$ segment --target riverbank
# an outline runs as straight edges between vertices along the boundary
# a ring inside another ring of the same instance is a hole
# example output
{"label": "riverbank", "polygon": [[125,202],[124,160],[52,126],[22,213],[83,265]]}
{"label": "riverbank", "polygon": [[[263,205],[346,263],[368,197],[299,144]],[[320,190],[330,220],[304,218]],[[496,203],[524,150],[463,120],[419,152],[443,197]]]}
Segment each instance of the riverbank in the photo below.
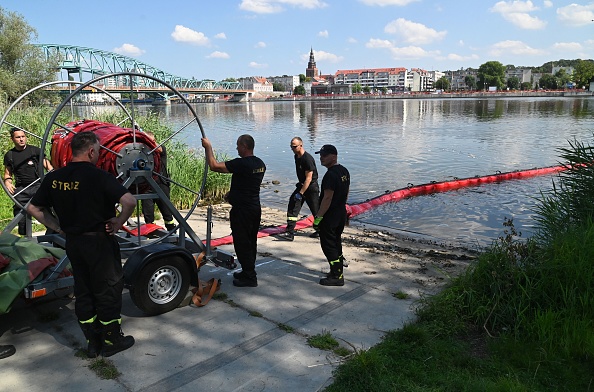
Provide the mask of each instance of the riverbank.
{"label": "riverbank", "polygon": [[254,96],[253,101],[257,101],[261,100],[268,101],[306,101],[329,100],[357,100],[396,99],[483,99],[510,98],[545,97],[590,97],[594,93],[590,91],[582,91],[568,90],[566,91],[516,91],[486,92],[482,91],[474,92],[439,93],[419,92],[388,94],[364,94],[342,95],[336,95],[282,96],[270,96],[266,97],[262,96]]}
{"label": "riverbank", "polygon": [[[76,322],[71,298],[63,298],[44,303],[21,303],[8,314],[0,316],[0,344],[14,344],[18,353],[3,361],[3,390],[43,391],[49,389],[66,391],[149,391],[201,389],[210,390],[317,391],[332,383],[332,371],[355,351],[365,350],[380,342],[387,331],[400,328],[414,318],[415,305],[422,294],[435,291],[474,260],[474,252],[416,238],[400,236],[364,226],[346,226],[344,237],[344,253],[349,265],[345,270],[345,287],[324,287],[317,283],[327,266],[317,239],[309,238],[310,228],[298,232],[295,241],[289,242],[271,236],[258,239],[257,269],[259,286],[255,288],[237,288],[232,285],[232,272],[209,265],[201,268],[201,280],[222,279],[222,288],[204,308],[185,306],[163,315],[148,318],[133,306],[127,293],[123,295],[123,331],[135,337],[136,343],[132,348],[109,358],[106,363],[116,369],[113,378],[101,379],[93,369],[98,363],[75,355],[83,344],[83,336]],[[213,238],[229,235],[228,205],[214,206]],[[309,338],[328,333],[347,351],[342,355],[310,346]],[[264,207],[261,226],[282,225],[287,220],[283,211]],[[201,237],[205,231],[206,209],[198,208],[188,221]],[[224,245],[220,249],[233,251],[232,245]]]}

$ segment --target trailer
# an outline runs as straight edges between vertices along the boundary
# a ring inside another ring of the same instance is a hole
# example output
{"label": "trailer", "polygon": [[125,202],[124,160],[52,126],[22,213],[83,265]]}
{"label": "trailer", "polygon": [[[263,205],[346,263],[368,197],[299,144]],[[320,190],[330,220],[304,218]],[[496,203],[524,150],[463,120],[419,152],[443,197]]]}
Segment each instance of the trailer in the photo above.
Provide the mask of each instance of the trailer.
{"label": "trailer", "polygon": [[[208,262],[230,270],[236,268],[235,257],[231,254],[211,247],[212,207],[207,210],[206,237],[203,242],[188,223],[204,192],[208,169],[206,159],[200,189],[192,189],[177,179],[164,176],[160,171],[160,147],[180,139],[183,132],[199,133],[205,138],[205,133],[194,108],[181,93],[167,83],[149,75],[125,72],[99,76],[87,82],[59,81],[42,84],[28,91],[11,104],[0,120],[0,130],[16,127],[39,140],[41,151],[38,168],[39,182],[44,178],[43,155],[49,156],[55,169],[65,166],[70,158],[69,142],[73,135],[79,132],[94,132],[100,140],[101,148],[98,166],[112,173],[135,197],[138,205],[143,199],[159,199],[169,207],[176,222],[175,228],[168,230],[152,227],[148,231],[140,222],[140,214],[126,227],[116,234],[122,252],[125,285],[128,289],[133,303],[146,314],[155,315],[170,311],[179,306],[186,297],[191,284],[201,290],[202,286],[199,276],[200,268]],[[186,106],[193,118],[190,122],[175,130],[165,140],[153,140],[136,126],[135,114],[137,109],[133,98],[126,105],[116,96],[105,89],[113,79],[129,86],[130,97],[134,97],[137,92],[136,86],[141,85],[163,90]],[[42,137],[11,121],[11,114],[20,103],[36,91],[46,89],[55,84],[69,86],[70,92],[56,108],[47,123]],[[111,100],[120,119],[116,124],[92,120],[75,118],[74,103],[80,101],[80,95],[91,89],[104,94],[107,99]],[[23,288],[23,297],[32,299],[43,297],[53,292],[74,286],[73,276],[64,276],[63,272],[68,269],[69,261],[65,255],[42,279]],[[66,238],[56,233],[47,232],[34,237],[31,219],[25,212],[26,205],[20,204],[2,182],[3,189],[21,211],[2,231],[9,232],[22,220],[26,221],[27,236],[43,246],[66,248]],[[183,212],[178,210],[156,182],[159,178],[170,182],[172,187],[178,186],[193,195],[192,207]],[[214,290],[220,286],[220,281],[211,281]]]}

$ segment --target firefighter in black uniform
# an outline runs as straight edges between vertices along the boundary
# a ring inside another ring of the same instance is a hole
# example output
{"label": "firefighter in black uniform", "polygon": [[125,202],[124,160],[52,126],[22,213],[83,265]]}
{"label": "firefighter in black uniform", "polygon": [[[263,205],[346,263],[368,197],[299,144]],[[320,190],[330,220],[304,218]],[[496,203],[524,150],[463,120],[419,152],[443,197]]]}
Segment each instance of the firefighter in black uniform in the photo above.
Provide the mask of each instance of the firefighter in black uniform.
{"label": "firefighter in black uniform", "polygon": [[328,169],[322,180],[320,199],[320,207],[314,221],[314,227],[319,231],[321,248],[330,265],[330,271],[327,276],[319,281],[320,285],[331,286],[344,286],[343,272],[344,260],[341,237],[347,219],[346,206],[350,185],[350,175],[347,169],[338,163],[337,150],[333,145],[325,145],[315,154],[320,154],[320,163]]}
{"label": "firefighter in black uniform", "polygon": [[[299,181],[296,185],[296,188],[291,195],[287,210],[287,227],[284,233],[279,234],[279,238],[290,241],[294,241],[294,231],[298,218],[299,214],[305,200],[313,216],[317,214],[319,207],[319,197],[318,174],[314,158],[303,147],[303,143],[301,137],[295,137],[291,140],[290,147],[294,154],[294,158],[297,176]],[[317,231],[309,236],[313,238],[319,237]]]}
{"label": "firefighter in black uniform", "polygon": [[[4,165],[5,167],[3,180],[7,190],[21,205],[25,206],[36,192],[40,185],[38,169],[38,164],[41,151],[39,147],[28,145],[26,133],[18,128],[14,127],[10,129],[11,140],[15,146],[4,155]],[[18,224],[18,235],[26,235],[26,228],[25,219],[21,219]],[[43,163],[44,168],[49,171],[53,169],[51,164],[48,160],[44,158]],[[13,208],[14,217],[22,210],[16,203]]]}
{"label": "firefighter in black uniform", "polygon": [[[113,235],[117,232],[131,215],[136,205],[136,199],[113,175],[95,166],[99,157],[99,142],[96,135],[91,132],[76,133],[71,142],[72,160],[65,167],[47,174],[26,211],[49,228],[66,236],[66,253],[72,266],[74,278],[75,312],[88,344],[87,348],[89,357],[94,357],[100,354],[107,357],[131,347],[134,343],[133,336],[124,336],[121,330],[121,316],[123,276],[119,244]],[[115,204],[120,203],[121,211],[117,217]],[[56,212],[57,218],[51,214],[51,207]]]}
{"label": "firefighter in black uniform", "polygon": [[230,190],[226,198],[232,207],[230,213],[230,222],[235,252],[238,260],[242,267],[242,271],[234,273],[233,285],[240,287],[257,287],[257,277],[255,269],[255,263],[257,252],[257,236],[261,219],[260,188],[266,169],[264,162],[253,154],[255,143],[253,138],[247,134],[239,137],[236,144],[239,158],[224,162],[218,162],[214,155],[211,143],[207,138],[202,138],[202,144],[205,149],[206,159],[211,170],[223,173],[232,173],[231,185]]}
{"label": "firefighter in black uniform", "polygon": [[[147,224],[153,223],[155,218],[154,207],[156,203],[161,213],[167,230],[170,231],[175,229],[175,224],[171,210],[169,208],[162,199],[158,198],[159,199],[143,199],[141,203],[145,222]],[[167,152],[165,146],[161,146],[156,150],[160,155],[160,176],[155,180],[168,199],[170,197],[170,187],[169,174],[167,168]],[[152,141],[155,141],[155,135],[151,132],[147,131],[146,134]]]}

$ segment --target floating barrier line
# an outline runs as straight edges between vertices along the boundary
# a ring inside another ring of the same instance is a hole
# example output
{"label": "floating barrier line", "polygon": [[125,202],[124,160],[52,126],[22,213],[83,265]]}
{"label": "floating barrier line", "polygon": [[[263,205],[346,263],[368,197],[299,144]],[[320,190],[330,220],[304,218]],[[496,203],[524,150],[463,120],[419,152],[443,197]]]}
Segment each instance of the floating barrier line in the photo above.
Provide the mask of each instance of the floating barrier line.
{"label": "floating barrier line", "polygon": [[[498,173],[492,175],[472,177],[439,182],[433,182],[416,186],[412,185],[369,199],[363,202],[346,206],[347,215],[352,218],[376,207],[389,202],[397,202],[406,198],[430,194],[450,191],[467,187],[479,186],[483,184],[501,182],[516,179],[525,179],[539,176],[552,174],[566,170],[568,166],[549,166],[551,167],[536,168],[527,170]],[[286,225],[264,228],[258,232],[258,238],[279,234],[286,230]],[[310,215],[298,221],[295,229],[300,230],[312,226],[314,216]],[[211,246],[216,246],[225,245],[233,243],[232,235],[211,240]]]}

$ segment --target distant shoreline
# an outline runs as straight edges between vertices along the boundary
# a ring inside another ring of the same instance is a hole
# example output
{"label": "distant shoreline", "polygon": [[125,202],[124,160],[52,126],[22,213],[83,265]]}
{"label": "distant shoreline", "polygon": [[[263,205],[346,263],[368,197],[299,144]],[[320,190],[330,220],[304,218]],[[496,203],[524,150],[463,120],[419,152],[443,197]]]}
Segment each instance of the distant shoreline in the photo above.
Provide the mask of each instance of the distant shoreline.
{"label": "distant shoreline", "polygon": [[594,95],[592,91],[576,91],[568,90],[566,91],[545,91],[487,92],[441,93],[437,94],[431,93],[424,93],[376,94],[338,95],[291,96],[258,98],[253,98],[249,101],[302,101],[325,100],[357,100],[380,99],[434,99],[455,98],[459,99],[463,98],[470,99],[485,98],[489,99],[496,98],[504,98],[513,97],[517,98],[532,97],[589,97]]}

